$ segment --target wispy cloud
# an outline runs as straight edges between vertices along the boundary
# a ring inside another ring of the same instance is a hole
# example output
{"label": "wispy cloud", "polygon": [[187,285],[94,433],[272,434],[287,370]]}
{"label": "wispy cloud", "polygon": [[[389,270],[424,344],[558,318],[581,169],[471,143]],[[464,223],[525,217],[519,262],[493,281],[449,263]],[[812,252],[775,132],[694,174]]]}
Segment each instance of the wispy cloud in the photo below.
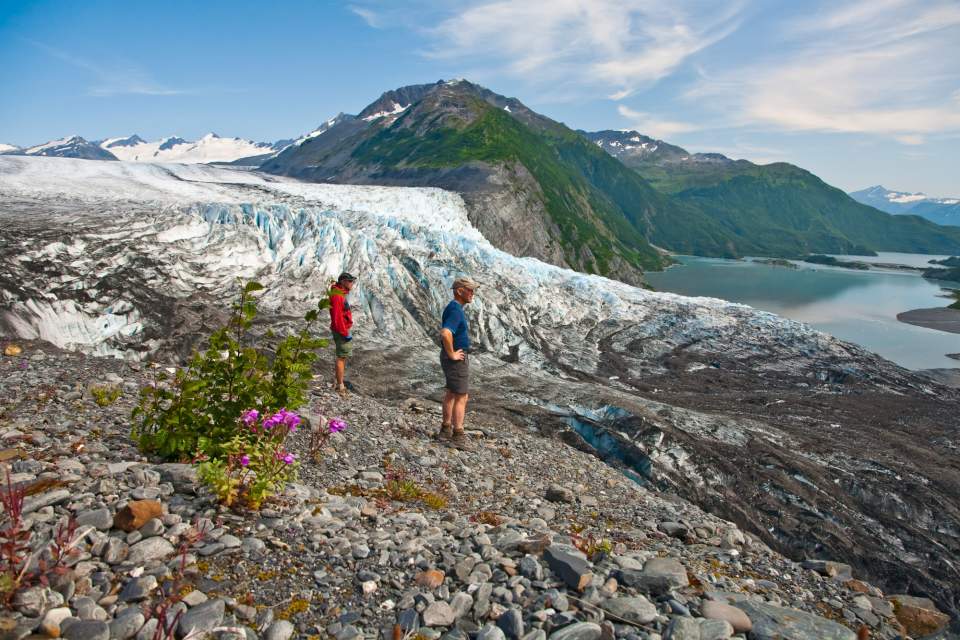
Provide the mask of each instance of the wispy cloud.
{"label": "wispy cloud", "polygon": [[659,118],[648,113],[636,111],[623,105],[618,105],[618,113],[629,121],[629,128],[649,136],[657,138],[670,138],[675,135],[700,130],[701,126],[693,123],[670,120]]}
{"label": "wispy cloud", "polygon": [[379,29],[384,26],[380,15],[371,9],[354,5],[349,5],[348,8],[351,12],[363,19],[369,27]]}
{"label": "wispy cloud", "polygon": [[434,42],[427,54],[434,58],[457,60],[484,60],[497,71],[528,79],[534,85],[576,85],[581,92],[603,92],[618,101],[670,75],[692,56],[728,36],[737,29],[743,4],[739,2],[726,3],[720,8],[686,0],[681,2],[663,3],[638,0],[487,0],[471,3],[427,32]]}
{"label": "wispy cloud", "polygon": [[76,68],[88,72],[94,81],[88,89],[88,96],[107,97],[126,94],[157,96],[169,96],[198,93],[198,90],[169,87],[157,82],[144,69],[132,64],[116,64],[105,66],[38,41],[24,38],[25,42],[43,51],[50,56]]}
{"label": "wispy cloud", "polygon": [[783,28],[783,53],[746,68],[721,70],[713,76],[707,75],[686,96],[693,101],[707,100],[733,116],[734,125],[771,127],[780,130],[854,133],[882,135],[909,145],[923,144],[925,136],[960,131],[960,102],[957,92],[960,80],[960,5],[952,0],[864,0]]}

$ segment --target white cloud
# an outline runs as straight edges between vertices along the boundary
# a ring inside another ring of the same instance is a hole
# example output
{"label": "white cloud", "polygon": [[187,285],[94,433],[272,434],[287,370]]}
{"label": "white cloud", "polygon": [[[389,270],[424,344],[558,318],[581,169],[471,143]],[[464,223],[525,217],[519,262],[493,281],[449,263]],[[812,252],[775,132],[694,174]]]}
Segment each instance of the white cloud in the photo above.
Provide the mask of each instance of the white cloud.
{"label": "white cloud", "polygon": [[435,41],[428,55],[435,58],[474,61],[481,58],[499,71],[528,79],[534,85],[576,85],[581,92],[602,92],[617,101],[670,75],[692,56],[731,34],[738,26],[742,4],[738,2],[719,4],[693,0],[670,3],[653,2],[648,0],[488,0],[469,5],[427,32]]}
{"label": "white cloud", "polygon": [[383,24],[379,15],[372,10],[354,5],[351,5],[347,8],[352,12],[364,20],[369,27],[377,29],[382,28]]}
{"label": "white cloud", "polygon": [[668,139],[677,134],[695,131],[702,127],[692,123],[668,120],[658,118],[648,113],[636,111],[623,105],[618,105],[618,113],[630,122],[629,128],[651,137],[663,139]]}
{"label": "white cloud", "polygon": [[960,131],[960,102],[955,98],[960,79],[960,4],[952,1],[872,0],[852,3],[832,12],[784,28],[783,53],[747,68],[729,69],[706,75],[686,97],[714,105],[732,116],[733,124],[744,126],[760,125],[782,130],[854,133],[882,135],[910,145],[922,144],[926,135]]}

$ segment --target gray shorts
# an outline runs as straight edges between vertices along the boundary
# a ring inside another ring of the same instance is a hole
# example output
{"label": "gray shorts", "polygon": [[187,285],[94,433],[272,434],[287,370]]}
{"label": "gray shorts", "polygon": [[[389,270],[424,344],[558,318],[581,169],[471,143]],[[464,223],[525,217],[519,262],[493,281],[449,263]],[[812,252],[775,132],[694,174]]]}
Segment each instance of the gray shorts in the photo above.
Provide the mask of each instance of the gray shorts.
{"label": "gray shorts", "polygon": [[450,391],[457,394],[467,394],[469,390],[469,357],[466,353],[463,360],[459,361],[454,361],[449,358],[444,350],[441,350],[440,357],[440,362],[445,378],[445,387]]}

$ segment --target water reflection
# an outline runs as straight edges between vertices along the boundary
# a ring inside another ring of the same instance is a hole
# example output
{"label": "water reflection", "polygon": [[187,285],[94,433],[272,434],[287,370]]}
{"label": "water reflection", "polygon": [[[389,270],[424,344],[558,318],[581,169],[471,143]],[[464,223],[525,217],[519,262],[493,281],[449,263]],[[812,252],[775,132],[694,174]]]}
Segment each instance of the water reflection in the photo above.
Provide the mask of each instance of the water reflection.
{"label": "water reflection", "polygon": [[[690,257],[680,257],[682,264],[661,273],[650,273],[647,278],[655,288],[685,295],[715,297],[742,303],[807,323],[830,334],[851,341],[909,368],[960,367],[959,363],[944,354],[960,351],[960,335],[905,324],[895,320],[898,313],[912,309],[946,306],[950,301],[943,297],[942,284],[934,284],[914,273],[876,270],[860,271],[804,264],[795,269],[752,262]],[[921,265],[933,256],[881,254],[874,261]]]}

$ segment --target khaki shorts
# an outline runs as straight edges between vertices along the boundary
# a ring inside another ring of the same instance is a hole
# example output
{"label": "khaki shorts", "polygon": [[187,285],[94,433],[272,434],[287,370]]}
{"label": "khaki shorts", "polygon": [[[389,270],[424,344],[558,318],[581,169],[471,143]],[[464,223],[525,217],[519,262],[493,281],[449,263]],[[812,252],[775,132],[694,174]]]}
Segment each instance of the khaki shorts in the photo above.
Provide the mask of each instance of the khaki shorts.
{"label": "khaki shorts", "polygon": [[440,358],[440,362],[445,378],[445,388],[456,394],[467,394],[469,390],[469,356],[464,353],[464,359],[460,361],[456,361],[452,360],[447,356],[445,351],[441,349]]}
{"label": "khaki shorts", "polygon": [[337,358],[349,358],[352,354],[352,342],[347,340],[342,336],[340,334],[334,333],[333,338],[335,345],[335,354]]}

